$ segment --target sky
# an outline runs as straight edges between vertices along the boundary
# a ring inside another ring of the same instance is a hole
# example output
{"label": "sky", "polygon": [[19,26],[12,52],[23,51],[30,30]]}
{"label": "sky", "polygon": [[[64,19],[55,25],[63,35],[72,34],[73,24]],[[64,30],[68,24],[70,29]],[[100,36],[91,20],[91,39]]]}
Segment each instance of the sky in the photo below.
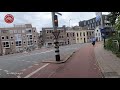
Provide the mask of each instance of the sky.
{"label": "sky", "polygon": [[[37,27],[36,28],[38,32],[41,31],[42,27],[52,27],[52,19],[51,12],[0,12],[0,25],[1,29],[3,27],[13,27],[14,24],[32,24],[33,27]],[[77,25],[78,27],[78,22],[83,20],[87,20],[95,17],[96,16],[95,12],[58,12],[62,14],[62,16],[58,15],[58,24],[60,27],[64,25],[69,26],[75,26]],[[11,23],[9,24],[4,21],[4,17],[8,14],[12,14],[14,16],[14,20],[13,23]],[[109,13],[107,12],[103,12],[101,13],[106,15]]]}

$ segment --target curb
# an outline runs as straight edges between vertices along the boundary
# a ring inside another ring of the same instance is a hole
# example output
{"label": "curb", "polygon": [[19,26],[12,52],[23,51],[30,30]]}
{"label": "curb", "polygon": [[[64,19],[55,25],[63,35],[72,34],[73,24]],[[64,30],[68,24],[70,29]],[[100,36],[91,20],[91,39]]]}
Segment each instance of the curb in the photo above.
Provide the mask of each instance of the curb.
{"label": "curb", "polygon": [[67,57],[64,57],[66,58],[60,61],[42,61],[42,63],[51,63],[58,64],[65,63],[68,59],[69,61],[70,56],[71,58],[72,56],[75,52],[70,53],[72,54],[67,55]]}

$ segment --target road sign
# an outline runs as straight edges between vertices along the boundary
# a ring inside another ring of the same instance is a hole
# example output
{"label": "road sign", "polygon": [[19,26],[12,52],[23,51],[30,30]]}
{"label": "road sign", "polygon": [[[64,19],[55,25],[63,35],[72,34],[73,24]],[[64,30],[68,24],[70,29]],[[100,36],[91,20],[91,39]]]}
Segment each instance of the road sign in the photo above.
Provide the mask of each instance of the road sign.
{"label": "road sign", "polygon": [[4,18],[5,22],[7,23],[11,23],[15,20],[14,19],[13,15],[9,14],[7,14]]}
{"label": "road sign", "polygon": [[55,37],[55,39],[58,39],[58,37],[60,33],[60,31],[56,30],[52,32]]}

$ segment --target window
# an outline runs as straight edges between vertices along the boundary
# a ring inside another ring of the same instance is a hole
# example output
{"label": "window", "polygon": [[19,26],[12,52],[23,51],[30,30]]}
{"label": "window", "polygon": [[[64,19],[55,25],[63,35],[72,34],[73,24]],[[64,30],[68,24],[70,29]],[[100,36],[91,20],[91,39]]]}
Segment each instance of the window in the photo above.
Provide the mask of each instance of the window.
{"label": "window", "polygon": [[28,40],[28,45],[32,45],[33,43],[31,39],[29,42]]}
{"label": "window", "polygon": [[18,30],[18,33],[21,33],[21,30]]}
{"label": "window", "polygon": [[82,41],[82,38],[81,39]]}
{"label": "window", "polygon": [[88,37],[88,33],[87,31],[87,35]]}
{"label": "window", "polygon": [[69,37],[69,34],[67,32],[67,37]]}
{"label": "window", "polygon": [[30,33],[33,31],[29,30],[27,31]]}
{"label": "window", "polygon": [[17,30],[14,30],[14,33],[17,33]]}
{"label": "window", "polygon": [[85,32],[83,34],[85,37]]}
{"label": "window", "polygon": [[16,41],[16,46],[21,46],[21,43],[23,42],[19,41]]}
{"label": "window", "polygon": [[10,47],[9,42],[3,42],[3,47]]}
{"label": "window", "polygon": [[10,30],[10,34],[14,33],[13,32],[13,30]]}
{"label": "window", "polygon": [[24,35],[21,37],[24,39],[27,37]]}
{"label": "window", "polygon": [[14,44],[12,40],[11,43],[12,46]]}
{"label": "window", "polygon": [[35,36],[34,37],[35,39]]}
{"label": "window", "polygon": [[1,38],[4,39],[5,39],[3,35]]}
{"label": "window", "polygon": [[11,39],[13,39],[13,36],[11,36]]}
{"label": "window", "polygon": [[35,43],[37,42],[35,41],[34,41]]}
{"label": "window", "polygon": [[74,34],[73,32],[73,36],[74,38]]}
{"label": "window", "polygon": [[91,32],[89,32],[89,33],[91,37]]}
{"label": "window", "polygon": [[32,39],[32,35],[29,35],[29,38]]}
{"label": "window", "polygon": [[92,20],[89,21],[92,23]]}
{"label": "window", "polygon": [[79,38],[76,39],[79,40]]}
{"label": "window", "polygon": [[107,16],[105,16],[106,21],[107,20]]}
{"label": "window", "polygon": [[97,31],[98,33],[98,30]]}
{"label": "window", "polygon": [[27,35],[28,39],[32,39],[32,35]]}
{"label": "window", "polygon": [[81,33],[80,31],[80,35],[81,37]]}
{"label": "window", "polygon": [[25,45],[25,40],[24,43]]}
{"label": "window", "polygon": [[86,21],[84,21],[84,25],[86,25]]}
{"label": "window", "polygon": [[77,36],[78,38],[78,34],[77,32]]}
{"label": "window", "polygon": [[9,39],[8,35],[7,37],[6,35],[6,39]]}
{"label": "window", "polygon": [[100,32],[99,35],[100,37]]}
{"label": "window", "polygon": [[88,23],[89,25],[89,20]]}

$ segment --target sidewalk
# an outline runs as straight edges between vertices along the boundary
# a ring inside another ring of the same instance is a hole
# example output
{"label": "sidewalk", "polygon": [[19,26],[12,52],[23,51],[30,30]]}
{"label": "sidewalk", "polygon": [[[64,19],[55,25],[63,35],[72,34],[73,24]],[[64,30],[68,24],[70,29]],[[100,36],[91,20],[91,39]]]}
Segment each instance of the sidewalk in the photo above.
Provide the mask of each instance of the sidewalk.
{"label": "sidewalk", "polygon": [[47,66],[42,69],[30,77],[31,78],[101,78],[103,77],[100,69],[98,66],[98,62],[97,64],[95,57],[94,50],[95,47],[92,46],[91,43],[81,48],[75,53],[73,55],[67,62],[60,64],[47,63]]}
{"label": "sidewalk", "polygon": [[120,78],[120,58],[116,57],[117,56],[111,53],[113,52],[105,50],[103,47],[103,42],[99,42],[98,44],[97,42],[95,49],[94,48],[96,58],[101,69],[102,73],[103,73],[105,78]]}

